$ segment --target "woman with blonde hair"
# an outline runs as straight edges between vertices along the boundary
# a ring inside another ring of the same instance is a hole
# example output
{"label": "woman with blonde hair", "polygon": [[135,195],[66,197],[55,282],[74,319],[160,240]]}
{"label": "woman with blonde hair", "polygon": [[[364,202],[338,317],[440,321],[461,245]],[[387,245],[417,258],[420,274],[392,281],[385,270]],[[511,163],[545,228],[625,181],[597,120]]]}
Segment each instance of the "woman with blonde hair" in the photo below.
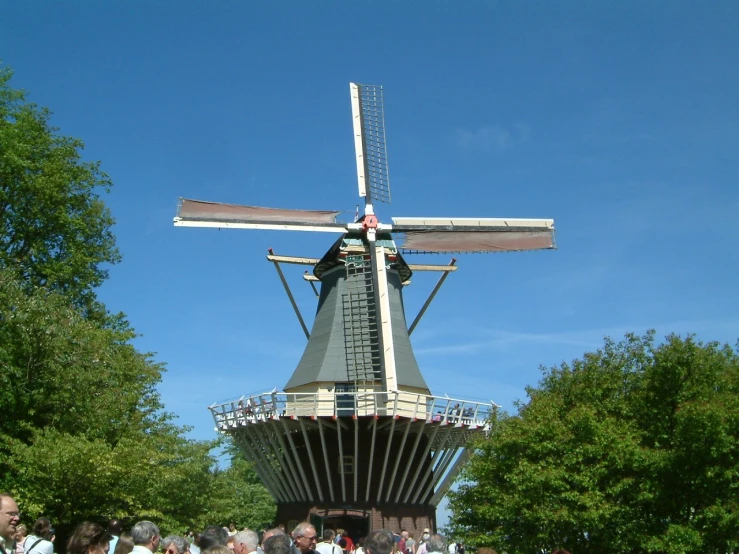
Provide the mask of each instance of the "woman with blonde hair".
{"label": "woman with blonde hair", "polygon": [[16,528],[15,542],[16,540],[15,554],[24,554],[24,541],[26,540],[28,532],[27,527],[23,524],[19,524]]}

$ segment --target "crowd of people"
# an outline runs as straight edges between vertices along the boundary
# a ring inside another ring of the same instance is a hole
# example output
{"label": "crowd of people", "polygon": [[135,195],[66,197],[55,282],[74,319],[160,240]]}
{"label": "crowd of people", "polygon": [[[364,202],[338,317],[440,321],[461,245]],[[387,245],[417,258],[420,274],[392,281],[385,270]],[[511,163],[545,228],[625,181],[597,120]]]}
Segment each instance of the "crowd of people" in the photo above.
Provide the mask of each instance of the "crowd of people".
{"label": "crowd of people", "polygon": [[[207,527],[202,533],[161,537],[159,527],[151,521],[139,521],[125,534],[121,520],[109,520],[107,529],[96,522],[84,522],[78,525],[67,542],[66,554],[464,554],[464,546],[458,543],[448,544],[442,535],[432,533],[426,528],[417,543],[406,530],[397,535],[386,529],[372,531],[355,543],[346,531],[326,529],[319,543],[316,528],[309,522],[299,523],[290,534],[281,526],[265,531],[260,538],[257,532],[247,529],[238,531],[232,523],[229,529],[215,525]],[[55,530],[47,518],[39,517],[30,530],[20,522],[21,516],[17,503],[10,495],[0,493],[0,554],[54,554]],[[478,548],[476,554],[496,554],[494,550],[487,548]],[[570,554],[562,549],[551,554]]]}

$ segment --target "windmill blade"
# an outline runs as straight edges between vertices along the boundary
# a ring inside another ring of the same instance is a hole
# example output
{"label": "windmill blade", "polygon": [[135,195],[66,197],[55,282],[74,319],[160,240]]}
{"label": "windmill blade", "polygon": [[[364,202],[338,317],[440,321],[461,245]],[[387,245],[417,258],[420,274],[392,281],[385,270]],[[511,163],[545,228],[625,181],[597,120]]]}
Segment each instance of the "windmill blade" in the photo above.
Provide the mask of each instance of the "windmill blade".
{"label": "windmill blade", "polygon": [[268,208],[211,202],[180,198],[177,215],[174,219],[174,226],[200,227],[237,228],[283,230],[292,230],[322,232],[346,232],[346,225],[336,221],[339,211],[318,211]]}
{"label": "windmill blade", "polygon": [[452,253],[461,252],[479,253],[490,252],[505,252],[550,249],[555,248],[554,233],[554,219],[457,218],[393,218],[392,230],[396,233],[405,233],[405,238],[401,247],[402,252]]}
{"label": "windmill blade", "polygon": [[391,199],[390,192],[385,131],[383,90],[381,86],[350,83],[353,123],[357,169],[359,196],[365,198],[368,213],[373,213],[371,208],[373,200],[390,203]]}

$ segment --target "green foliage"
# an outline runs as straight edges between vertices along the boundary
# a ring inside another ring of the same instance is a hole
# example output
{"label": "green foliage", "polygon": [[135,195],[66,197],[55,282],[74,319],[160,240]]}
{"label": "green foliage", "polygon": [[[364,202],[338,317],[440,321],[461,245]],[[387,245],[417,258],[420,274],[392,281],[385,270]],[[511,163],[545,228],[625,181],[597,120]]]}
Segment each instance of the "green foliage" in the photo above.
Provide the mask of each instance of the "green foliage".
{"label": "green foliage", "polygon": [[81,140],[59,136],[49,122],[50,112],[27,102],[25,93],[10,87],[11,70],[0,68],[0,415],[0,490],[12,491],[30,521],[43,513],[62,529],[86,519],[99,520],[115,517],[130,521],[145,518],[157,521],[164,532],[181,532],[231,520],[246,523],[271,522],[275,506],[246,463],[238,461],[224,473],[218,470],[212,451],[216,443],[187,440],[187,429],[174,425],[172,416],[165,412],[156,388],[165,369],[148,354],[138,352],[130,342],[136,336],[122,314],[110,315],[96,299],[94,289],[108,276],[103,264],[118,262],[119,256],[111,230],[113,219],[97,192],[106,192],[112,183],[96,164],[80,160]]}
{"label": "green foliage", "polygon": [[517,416],[501,415],[464,472],[462,485],[451,496],[451,530],[475,546],[493,546],[509,552],[531,552],[563,547],[577,553],[604,552],[724,553],[739,550],[739,355],[729,347],[670,335],[664,344],[655,345],[653,332],[641,338],[629,334],[621,344],[607,339],[604,348],[565,365],[545,370],[538,387],[528,389],[529,403],[520,406]]}
{"label": "green foliage", "polygon": [[41,289],[29,293],[9,270],[0,270],[0,359],[3,369],[0,379],[0,399],[5,412],[15,414],[13,419],[3,418],[0,423],[0,434],[27,441],[34,430],[52,427],[73,434],[85,434],[91,438],[100,438],[113,445],[129,430],[146,428],[155,422],[161,407],[155,387],[161,378],[163,367],[151,361],[149,355],[139,353],[128,342],[133,336],[133,331],[105,328],[84,317],[70,305],[64,296]]}
{"label": "green foliage", "polygon": [[[203,493],[198,477],[209,473],[214,462],[208,453],[211,445],[191,443],[182,438],[183,429],[173,425],[168,415],[164,413],[155,387],[161,378],[162,367],[128,343],[132,332],[103,327],[82,316],[59,294],[38,289],[29,294],[8,270],[0,270],[0,397],[5,417],[0,420],[0,458],[3,470],[0,488],[17,490],[29,513],[53,513],[59,522],[73,522],[90,515],[125,514],[142,514],[162,504],[157,499],[157,492],[191,479],[188,490]],[[174,510],[161,510],[160,519]]]}
{"label": "green foliage", "polygon": [[78,306],[89,309],[95,306],[94,290],[108,275],[102,264],[118,262],[120,258],[111,229],[114,222],[109,210],[98,195],[98,191],[107,192],[112,184],[109,177],[101,171],[99,162],[83,162],[80,153],[84,146],[79,139],[57,135],[58,129],[50,125],[51,112],[27,101],[25,92],[10,88],[11,69],[0,67],[0,267],[13,268],[28,287],[43,286],[62,292]]}
{"label": "green foliage", "polygon": [[216,521],[226,525],[232,522],[240,529],[246,527],[256,530],[268,528],[274,520],[276,513],[276,507],[274,501],[260,481],[256,473],[248,462],[237,452],[233,452],[230,468],[215,475],[214,490],[210,500],[210,507],[208,512],[209,522]]}
{"label": "green foliage", "polygon": [[150,518],[170,533],[230,522],[257,527],[269,524],[275,515],[274,503],[247,462],[235,457],[229,470],[219,471],[211,451],[216,444],[184,439],[185,429],[175,426],[163,409],[155,387],[161,377],[162,367],[127,343],[132,332],[103,327],[79,314],[61,295],[40,288],[29,295],[11,273],[0,269],[0,400],[4,414],[13,416],[0,418],[0,490],[13,490],[29,517],[45,514],[59,524],[71,524],[87,519],[122,518],[128,520]]}

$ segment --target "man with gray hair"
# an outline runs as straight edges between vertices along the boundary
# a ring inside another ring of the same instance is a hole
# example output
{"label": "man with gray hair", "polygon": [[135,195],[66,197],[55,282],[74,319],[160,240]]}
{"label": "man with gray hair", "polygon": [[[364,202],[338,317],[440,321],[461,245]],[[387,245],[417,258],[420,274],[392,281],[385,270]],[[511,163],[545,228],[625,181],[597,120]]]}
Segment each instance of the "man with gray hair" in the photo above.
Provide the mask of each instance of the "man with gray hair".
{"label": "man with gray hair", "polygon": [[447,544],[445,539],[442,535],[436,534],[432,534],[426,542],[428,554],[436,553],[447,554]]}
{"label": "man with gray hair", "polygon": [[265,554],[291,554],[291,539],[279,529],[280,532],[269,536],[262,544],[262,548]]}
{"label": "man with gray hair", "polygon": [[251,530],[244,530],[239,532],[238,532],[233,536],[234,554],[250,554],[257,551],[259,539],[257,533]]}
{"label": "man with gray hair", "polygon": [[186,554],[189,549],[189,542],[184,537],[176,535],[171,535],[164,538],[161,544],[165,554]]}
{"label": "man with gray hair", "polygon": [[300,522],[295,528],[292,533],[293,543],[293,554],[316,554],[314,549],[317,542],[317,533],[315,528],[310,522]]}
{"label": "man with gray hair", "polygon": [[379,529],[371,532],[363,543],[365,550],[368,554],[390,554],[392,551],[395,544],[394,536],[392,532],[386,529]]}
{"label": "man with gray hair", "polygon": [[158,551],[161,539],[159,528],[153,522],[144,520],[135,524],[131,531],[132,539],[134,547],[130,554],[150,554]]}

